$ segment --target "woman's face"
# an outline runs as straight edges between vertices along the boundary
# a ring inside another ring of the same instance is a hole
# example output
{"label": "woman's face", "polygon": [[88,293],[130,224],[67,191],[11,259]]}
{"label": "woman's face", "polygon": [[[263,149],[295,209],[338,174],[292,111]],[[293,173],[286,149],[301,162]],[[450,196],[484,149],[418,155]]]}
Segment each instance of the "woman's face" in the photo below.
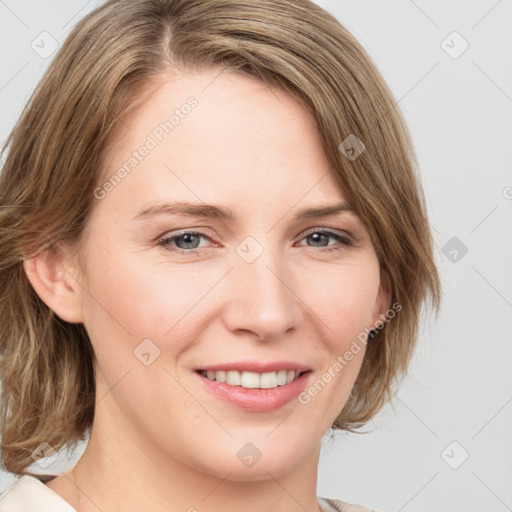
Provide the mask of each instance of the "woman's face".
{"label": "woman's face", "polygon": [[[130,446],[162,461],[176,461],[208,473],[236,480],[256,480],[285,474],[318,456],[319,442],[345,404],[364,358],[364,343],[353,341],[376,321],[385,308],[381,298],[378,259],[362,222],[350,209],[319,218],[303,212],[343,203],[344,197],[332,177],[314,124],[294,98],[252,79],[216,70],[170,79],[120,123],[112,141],[107,176],[96,194],[96,203],[85,238],[82,310],[83,320],[96,354],[97,401],[95,424],[109,425],[118,446]],[[244,386],[237,386],[237,370]],[[211,369],[204,377],[199,371]]]}

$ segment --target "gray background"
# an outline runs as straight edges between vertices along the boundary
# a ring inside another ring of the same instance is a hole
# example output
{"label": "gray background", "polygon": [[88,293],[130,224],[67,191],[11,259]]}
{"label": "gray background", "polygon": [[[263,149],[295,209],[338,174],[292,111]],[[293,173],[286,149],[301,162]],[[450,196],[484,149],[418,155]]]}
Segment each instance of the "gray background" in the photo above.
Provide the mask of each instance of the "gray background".
{"label": "gray background", "polygon": [[[512,511],[512,342],[512,233],[511,224],[512,202],[512,1],[394,0],[320,0],[316,2],[330,11],[363,43],[390,85],[409,124],[417,150],[436,246],[436,258],[444,285],[442,309],[437,321],[433,315],[424,316],[419,344],[409,373],[394,399],[368,426],[371,434],[338,434],[334,443],[324,441],[318,481],[318,494],[376,508],[380,511],[499,512]],[[61,43],[73,25],[100,2],[81,0],[0,0],[0,141],[4,141],[50,59],[31,47],[40,44],[39,52],[44,52],[40,34],[45,31]],[[85,447],[80,445],[73,454],[60,454],[50,473],[75,463]],[[17,479],[11,474],[0,473],[0,492]],[[51,49],[51,39],[45,39],[46,52]]]}

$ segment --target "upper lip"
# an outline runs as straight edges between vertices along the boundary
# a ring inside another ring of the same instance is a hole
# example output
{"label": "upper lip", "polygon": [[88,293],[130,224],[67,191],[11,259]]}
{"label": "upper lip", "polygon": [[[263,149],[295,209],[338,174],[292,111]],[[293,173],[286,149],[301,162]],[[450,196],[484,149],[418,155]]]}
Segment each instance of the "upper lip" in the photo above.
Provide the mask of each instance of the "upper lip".
{"label": "upper lip", "polygon": [[259,373],[264,373],[282,370],[293,370],[300,373],[312,369],[306,365],[300,363],[289,361],[277,361],[264,363],[259,361],[237,361],[235,362],[229,362],[202,366],[196,370],[211,371],[237,371],[241,372],[245,371]]}

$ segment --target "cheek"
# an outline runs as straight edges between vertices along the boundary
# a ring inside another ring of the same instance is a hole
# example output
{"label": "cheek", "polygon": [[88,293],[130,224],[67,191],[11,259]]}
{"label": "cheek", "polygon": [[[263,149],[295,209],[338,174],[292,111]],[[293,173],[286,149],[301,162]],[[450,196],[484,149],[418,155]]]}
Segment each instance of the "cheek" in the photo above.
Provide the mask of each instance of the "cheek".
{"label": "cheek", "polygon": [[[91,247],[88,267],[95,270],[89,272],[85,324],[100,360],[102,353],[131,361],[134,351],[144,339],[149,339],[172,360],[176,358],[203,323],[208,321],[212,315],[222,314],[222,304],[228,304],[233,292],[240,293],[235,275],[226,275],[226,269],[209,266],[200,262],[193,264],[166,263],[165,256],[149,257],[154,249],[136,252],[125,250],[112,251],[119,244],[110,237],[95,237],[104,241]],[[379,285],[379,268],[375,253],[368,251],[348,256],[336,263],[310,262],[308,269],[298,269],[295,277],[290,284],[295,295],[296,307],[304,310],[303,321],[314,324],[317,332],[323,339],[330,357],[345,351],[352,341],[370,325]],[[298,326],[307,329],[312,326]]]}
{"label": "cheek", "polygon": [[206,307],[210,312],[212,297],[207,295],[225,272],[198,271],[197,266],[171,265],[164,262],[154,263],[142,253],[126,251],[113,252],[107,248],[115,246],[115,242],[106,241],[104,245],[96,244],[89,253],[88,264],[89,271],[84,308],[85,326],[90,337],[100,365],[109,371],[109,380],[115,382],[130,368],[139,368],[141,364],[137,357],[139,351],[150,352],[150,358],[157,356],[152,367],[165,367],[171,369],[181,354],[194,338],[199,324],[198,317],[204,316]]}
{"label": "cheek", "polygon": [[[189,281],[180,277],[177,271],[171,274],[159,268],[143,265],[141,256],[120,251],[117,255],[97,244],[87,260],[89,269],[85,307],[85,326],[91,340],[101,372],[98,382],[98,395],[116,396],[116,403],[136,423],[142,417],[156,416],[156,422],[162,425],[169,410],[180,410],[182,414],[193,416],[194,411],[189,411],[190,407],[182,391],[171,375],[175,374],[174,365],[183,351],[188,339],[183,333],[183,328],[191,324],[185,313],[190,309],[189,302],[197,301],[197,292]],[[147,409],[139,404],[151,404]],[[115,394],[108,392],[115,387]],[[113,405],[109,400],[104,403]],[[161,393],[165,389],[169,393]]]}
{"label": "cheek", "polygon": [[341,350],[344,346],[370,326],[375,311],[380,282],[379,264],[375,255],[369,254],[363,258],[344,263],[323,274],[319,286],[317,278],[314,286],[309,286],[308,299],[308,305],[324,323],[326,335],[332,345]]}
{"label": "cheek", "polygon": [[[337,269],[332,272],[331,278],[321,290],[317,290],[310,298],[315,302],[310,305],[321,319],[324,329],[325,357],[322,362],[322,368],[317,377],[318,381],[306,392],[310,399],[318,394],[322,395],[319,399],[329,411],[325,416],[329,418],[337,415],[348,398],[361,366],[365,354],[367,334],[375,309],[380,283],[380,275],[377,257],[369,254],[369,257]],[[306,396],[303,403],[307,402],[308,396]]]}
{"label": "cheek", "polygon": [[139,253],[124,252],[112,253],[106,247],[96,246],[89,260],[90,269],[87,287],[89,292],[85,306],[91,323],[97,323],[100,318],[111,324],[116,324],[124,333],[129,332],[134,340],[140,338],[160,338],[175,325],[201,296],[198,277],[187,273],[183,266],[166,267],[160,263],[156,265]]}
{"label": "cheek", "polygon": [[[207,316],[220,301],[229,300],[229,294],[235,290],[229,287],[238,285],[228,283],[233,276],[225,276],[227,283],[222,284],[218,282],[225,274],[227,269],[195,264],[166,263],[164,257],[155,258],[145,257],[143,253],[131,253],[127,251],[114,253],[108,248],[116,245],[107,239],[107,244],[94,246],[89,262],[94,271],[89,275],[87,308],[90,312],[89,318],[98,324],[100,319],[118,329],[130,333],[134,340],[148,338],[163,339],[172,338],[172,330],[182,334],[197,321],[198,317]],[[343,339],[357,329],[362,330],[370,324],[379,286],[379,266],[375,255],[369,251],[332,264],[312,263],[308,269],[299,269],[292,288],[297,296],[297,307],[312,310],[314,318],[323,322],[328,335]],[[193,316],[196,321],[191,322]]]}

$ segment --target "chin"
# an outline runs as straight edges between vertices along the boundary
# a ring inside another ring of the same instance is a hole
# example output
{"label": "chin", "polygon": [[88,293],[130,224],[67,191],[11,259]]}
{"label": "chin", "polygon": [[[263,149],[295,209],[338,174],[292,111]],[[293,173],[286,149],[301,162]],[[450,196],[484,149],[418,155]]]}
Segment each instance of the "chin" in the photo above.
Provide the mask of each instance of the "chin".
{"label": "chin", "polygon": [[[202,451],[202,457],[209,451],[208,460],[196,459],[197,463],[195,467],[206,473],[222,479],[226,478],[232,481],[251,481],[266,480],[273,477],[279,478],[292,472],[303,463],[308,455],[306,451],[309,443],[306,439],[298,442],[291,442],[284,447],[281,440],[275,443],[265,440],[263,436],[252,436],[254,443],[246,442],[231,441],[230,446],[220,446],[215,455],[209,450]],[[252,437],[244,435],[246,440]]]}
{"label": "chin", "polygon": [[221,479],[226,479],[232,481],[246,482],[253,481],[263,481],[272,478],[280,478],[290,473],[296,468],[297,464],[293,464],[294,461],[272,460],[268,460],[265,464],[262,459],[251,467],[244,467],[240,462],[227,461],[219,466],[214,467],[201,467],[200,469],[204,472]]}

